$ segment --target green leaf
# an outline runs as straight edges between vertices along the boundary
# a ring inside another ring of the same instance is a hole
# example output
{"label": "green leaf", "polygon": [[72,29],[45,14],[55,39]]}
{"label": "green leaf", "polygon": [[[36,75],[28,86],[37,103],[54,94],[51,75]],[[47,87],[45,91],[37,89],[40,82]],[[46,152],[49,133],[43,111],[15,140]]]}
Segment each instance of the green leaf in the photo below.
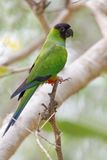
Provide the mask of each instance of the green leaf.
{"label": "green leaf", "polygon": [[[80,138],[87,138],[85,137],[97,138],[105,140],[107,140],[107,130],[100,129],[97,127],[89,126],[86,124],[81,123],[77,122],[61,121],[59,123],[58,121],[58,126],[59,128],[63,133],[69,135],[67,136],[72,136]],[[49,132],[49,131],[53,131],[50,129],[49,123],[46,127],[45,125],[45,130]]]}
{"label": "green leaf", "polygon": [[4,77],[2,76],[9,74],[10,73],[10,69],[8,67],[4,66],[0,66],[0,77]]}

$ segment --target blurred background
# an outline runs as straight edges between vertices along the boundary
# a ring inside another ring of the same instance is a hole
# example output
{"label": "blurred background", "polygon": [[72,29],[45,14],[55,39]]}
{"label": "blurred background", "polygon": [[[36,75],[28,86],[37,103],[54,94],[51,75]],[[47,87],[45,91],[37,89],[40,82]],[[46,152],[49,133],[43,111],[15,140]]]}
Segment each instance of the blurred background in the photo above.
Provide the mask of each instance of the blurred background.
{"label": "blurred background", "polygon": [[[69,98],[57,112],[58,125],[62,132],[62,146],[64,155],[64,159],[69,160],[107,160],[107,95],[107,75],[103,74],[98,78],[91,82],[88,86]],[[44,35],[44,31],[40,26],[39,22],[37,18],[29,7],[26,1],[17,0],[11,1],[4,0],[0,0],[0,64],[3,64],[9,57],[13,56],[29,45],[33,42],[37,42],[40,37],[40,35]],[[72,62],[80,56],[102,37],[99,27],[96,22],[94,17],[90,10],[82,6],[81,9],[73,13],[68,23],[71,25],[74,31],[74,38],[67,41],[67,49],[69,53],[69,56],[67,65],[71,64]],[[15,89],[25,78],[28,73],[26,71],[21,73],[13,74],[9,76],[5,76],[0,79],[0,122],[1,126],[4,118],[11,112],[15,111],[17,104],[17,98],[10,100],[10,96]],[[30,135],[21,145],[17,151],[10,160],[35,160],[46,159],[44,155],[37,145],[34,135]],[[49,24],[52,23],[55,18],[65,7],[65,0],[51,0],[50,5],[46,8],[45,13]],[[11,67],[18,69],[21,67],[30,67],[32,64],[36,56],[39,49],[32,53],[32,54],[21,60],[16,63],[12,64]],[[50,142],[54,143],[54,138],[49,126],[46,126],[43,131],[42,136],[46,137]],[[45,146],[53,158],[55,156],[54,146],[48,143],[42,140]],[[0,75],[4,74],[3,68],[0,68]]]}

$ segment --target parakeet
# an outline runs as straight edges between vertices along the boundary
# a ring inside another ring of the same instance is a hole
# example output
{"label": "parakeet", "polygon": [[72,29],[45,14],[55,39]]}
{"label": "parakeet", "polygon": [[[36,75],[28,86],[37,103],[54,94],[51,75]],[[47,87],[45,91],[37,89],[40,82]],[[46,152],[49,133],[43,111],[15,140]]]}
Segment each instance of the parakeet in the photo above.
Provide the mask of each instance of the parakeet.
{"label": "parakeet", "polygon": [[26,79],[15,91],[12,95],[11,98],[15,97],[15,96],[19,95],[18,100],[20,100],[18,107],[12,117],[4,132],[3,137],[10,127],[10,126],[14,125],[14,124],[23,110],[26,105],[38,87],[45,82],[52,83],[57,80],[57,75],[63,68],[67,60],[67,52],[65,44],[66,42],[66,38],[73,36],[73,30],[72,30],[70,25],[65,23],[60,23],[56,25],[50,30],[45,42],[44,43],[37,58],[36,59],[29,72],[29,76]]}

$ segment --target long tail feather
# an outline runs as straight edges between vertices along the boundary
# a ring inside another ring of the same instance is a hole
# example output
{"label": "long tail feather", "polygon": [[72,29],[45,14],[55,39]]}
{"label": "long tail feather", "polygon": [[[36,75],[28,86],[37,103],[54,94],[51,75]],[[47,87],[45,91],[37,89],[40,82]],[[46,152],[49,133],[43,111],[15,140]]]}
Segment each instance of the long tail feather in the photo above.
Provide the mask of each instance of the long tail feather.
{"label": "long tail feather", "polygon": [[[24,88],[22,87],[25,86],[26,82],[26,79],[13,93],[10,98],[14,98],[14,97],[21,92],[18,91],[22,89],[20,88]],[[18,94],[18,92],[19,92],[19,93]]]}
{"label": "long tail feather", "polygon": [[20,115],[26,105],[31,97],[32,97],[33,94],[38,87],[40,83],[39,82],[36,86],[26,91],[24,95],[23,94],[23,98],[22,98],[18,107],[16,111],[11,119],[4,132],[3,135],[4,136],[11,126],[13,126]]}
{"label": "long tail feather", "polygon": [[6,128],[3,134],[3,136],[4,136],[10,127],[10,126],[14,125],[15,121],[16,120],[12,118]]}

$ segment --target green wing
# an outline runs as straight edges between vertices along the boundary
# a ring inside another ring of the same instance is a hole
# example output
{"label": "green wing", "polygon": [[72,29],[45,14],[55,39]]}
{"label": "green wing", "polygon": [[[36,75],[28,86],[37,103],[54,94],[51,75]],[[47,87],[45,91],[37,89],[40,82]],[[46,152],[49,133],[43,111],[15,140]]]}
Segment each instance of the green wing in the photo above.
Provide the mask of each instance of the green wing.
{"label": "green wing", "polygon": [[53,42],[48,42],[50,43],[46,43],[41,50],[41,51],[35,62],[31,68],[28,78],[18,87],[12,95],[11,98],[12,98],[21,93],[21,94],[18,99],[20,99],[23,95],[25,90],[26,90],[35,86],[37,82],[41,82],[41,83],[47,80],[52,76],[56,75],[64,66],[66,62],[67,55],[66,50],[65,48],[61,46],[56,46],[58,45],[51,43]]}
{"label": "green wing", "polygon": [[57,74],[60,70],[62,70],[66,62],[67,58],[67,52],[65,48],[61,46],[59,46],[55,44],[52,43],[54,42],[48,42],[50,43],[46,43],[46,45],[44,45],[40,52],[40,54],[37,58],[37,60],[36,60],[32,69],[27,79],[27,82],[31,82],[37,77],[42,77],[50,75],[52,75],[52,76]]}

